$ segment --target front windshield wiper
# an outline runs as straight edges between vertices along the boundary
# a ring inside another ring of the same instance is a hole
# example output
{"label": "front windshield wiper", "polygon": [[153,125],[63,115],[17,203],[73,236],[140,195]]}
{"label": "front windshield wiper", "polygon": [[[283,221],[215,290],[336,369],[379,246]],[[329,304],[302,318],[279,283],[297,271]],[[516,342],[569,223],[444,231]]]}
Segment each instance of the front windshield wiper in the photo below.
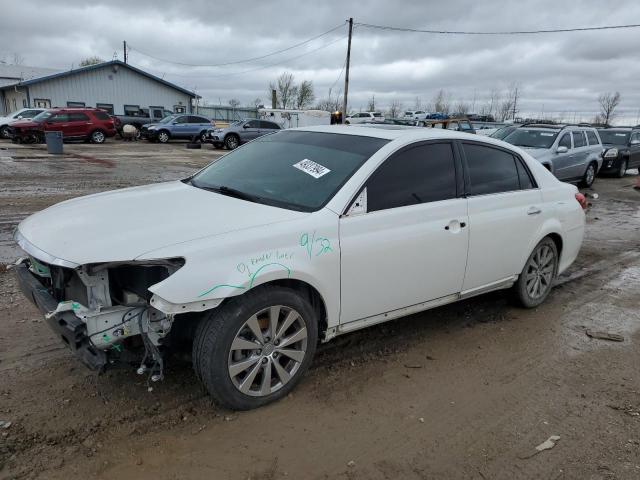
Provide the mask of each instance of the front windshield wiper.
{"label": "front windshield wiper", "polygon": [[203,185],[199,184],[192,179],[188,182],[195,187],[229,196],[253,202],[261,201],[262,197],[244,192],[231,187],[225,186],[213,186]]}

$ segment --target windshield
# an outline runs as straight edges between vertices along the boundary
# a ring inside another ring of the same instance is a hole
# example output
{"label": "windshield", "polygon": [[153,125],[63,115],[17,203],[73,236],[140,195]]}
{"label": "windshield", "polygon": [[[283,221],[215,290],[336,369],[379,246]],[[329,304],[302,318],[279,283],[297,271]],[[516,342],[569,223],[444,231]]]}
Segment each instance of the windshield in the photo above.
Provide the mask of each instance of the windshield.
{"label": "windshield", "polygon": [[514,145],[522,147],[538,148],[542,148],[546,149],[552,146],[559,132],[560,131],[556,131],[536,129],[517,128],[511,133],[506,136],[503,140]]}
{"label": "windshield", "polygon": [[169,115],[156,122],[162,124],[166,124],[170,122],[176,118],[178,116],[174,115]]}
{"label": "windshield", "polygon": [[367,159],[389,141],[384,139],[369,137],[328,133],[297,131],[283,131],[261,137],[229,153],[212,164],[191,179],[192,185],[229,194],[257,202],[300,211],[314,211],[323,207],[337,191]]}
{"label": "windshield", "polygon": [[53,113],[49,111],[44,111],[32,118],[33,122],[42,122],[46,120],[51,117]]}
{"label": "windshield", "polygon": [[603,144],[622,145],[626,146],[629,142],[630,132],[626,131],[618,131],[602,130],[598,130],[601,140]]}
{"label": "windshield", "polygon": [[502,140],[516,129],[516,127],[512,126],[506,126],[508,127],[503,127],[494,132],[490,135],[490,137]]}

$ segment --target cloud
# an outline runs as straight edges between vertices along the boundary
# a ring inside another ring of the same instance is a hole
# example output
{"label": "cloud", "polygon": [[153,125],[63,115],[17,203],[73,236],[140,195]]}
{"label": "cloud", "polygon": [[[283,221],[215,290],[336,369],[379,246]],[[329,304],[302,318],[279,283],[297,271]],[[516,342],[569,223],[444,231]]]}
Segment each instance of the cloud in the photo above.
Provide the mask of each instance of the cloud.
{"label": "cloud", "polygon": [[[346,17],[353,16],[356,22],[418,28],[483,31],[542,29],[632,23],[640,21],[640,3],[632,0],[609,3],[583,0],[559,5],[557,1],[541,0],[467,2],[458,0],[444,2],[369,0],[355,3],[333,0],[312,3],[280,0],[239,2],[195,0],[191,2],[110,0],[53,2],[42,0],[25,0],[4,5],[0,31],[0,58],[19,52],[29,65],[68,68],[92,54],[107,59],[122,55],[122,40],[131,44],[130,63],[191,89],[195,88],[210,103],[236,98],[247,104],[257,97],[268,99],[267,84],[286,69],[300,79],[313,80],[317,98],[326,96],[333,85],[333,94],[342,89],[346,41]],[[621,91],[620,114],[634,120],[640,104],[636,81],[640,68],[637,40],[640,29],[513,36],[452,36],[386,31],[357,26],[354,31],[351,68],[350,103],[353,109],[362,108],[373,94],[382,106],[396,99],[409,108],[419,96],[425,104],[442,88],[454,99],[481,105],[495,88],[504,90],[515,81],[520,85],[521,112],[579,112],[578,119],[590,119],[597,110],[597,96],[604,91]],[[220,67],[188,67],[159,61],[144,54],[183,63],[214,64],[254,57],[291,46],[340,24],[344,27],[310,43],[254,62]],[[33,18],[34,12],[48,21],[25,27],[24,18]]]}

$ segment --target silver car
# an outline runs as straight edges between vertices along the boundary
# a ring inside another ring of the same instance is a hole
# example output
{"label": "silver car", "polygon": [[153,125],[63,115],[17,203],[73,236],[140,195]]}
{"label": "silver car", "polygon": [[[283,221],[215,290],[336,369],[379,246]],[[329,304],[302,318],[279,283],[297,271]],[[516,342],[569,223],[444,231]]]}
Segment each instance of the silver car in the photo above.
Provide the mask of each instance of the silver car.
{"label": "silver car", "polygon": [[602,165],[603,160],[602,155],[603,147],[597,130],[591,127],[581,126],[551,125],[541,124],[528,124],[517,128],[502,140],[522,148],[534,157],[554,174],[559,180],[578,183],[584,187],[590,187]]}
{"label": "silver car", "polygon": [[208,135],[208,141],[212,143],[217,148],[225,147],[230,150],[237,148],[240,144],[245,143],[266,134],[274,132],[281,129],[280,125],[271,121],[252,119],[245,119],[231,124],[225,128],[218,128],[209,130]]}

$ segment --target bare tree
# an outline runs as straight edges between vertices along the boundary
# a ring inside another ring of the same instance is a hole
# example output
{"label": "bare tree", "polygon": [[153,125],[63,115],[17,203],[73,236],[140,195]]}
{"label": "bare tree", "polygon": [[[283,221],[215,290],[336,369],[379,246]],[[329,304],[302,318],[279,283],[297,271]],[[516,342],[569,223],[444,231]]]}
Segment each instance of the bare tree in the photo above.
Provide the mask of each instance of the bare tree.
{"label": "bare tree", "polygon": [[315,96],[312,81],[304,80],[296,88],[296,98],[295,103],[297,109],[304,109],[309,107],[315,99]]}
{"label": "bare tree", "polygon": [[375,95],[372,95],[368,101],[367,104],[367,111],[372,112],[374,112],[376,108],[375,97]]}
{"label": "bare tree", "polygon": [[233,109],[238,108],[241,104],[240,100],[236,99],[237,98],[233,98],[229,100],[228,103]]}
{"label": "bare tree", "polygon": [[263,105],[263,102],[261,98],[257,97],[251,102],[250,106],[257,109],[258,108],[262,105]]}
{"label": "bare tree", "polygon": [[518,91],[518,83],[513,82],[503,97],[501,94],[497,97],[496,118],[499,121],[504,121],[510,118],[514,119],[517,113]]}
{"label": "bare tree", "polygon": [[418,96],[416,96],[414,102],[413,108],[418,111],[421,110],[422,110],[422,101],[420,97]]}
{"label": "bare tree", "polygon": [[315,107],[316,109],[325,111],[332,112],[340,111],[343,107],[342,90],[339,90],[335,96],[332,96],[332,91],[330,89],[327,97],[319,100]]}
{"label": "bare tree", "polygon": [[288,72],[283,72],[275,82],[270,82],[269,87],[269,97],[271,97],[271,91],[276,89],[276,102],[279,107],[284,109],[289,108],[294,105],[297,93],[297,89],[294,83],[294,75]]}
{"label": "bare tree", "polygon": [[459,116],[463,116],[467,115],[470,111],[470,109],[469,104],[461,100],[456,103],[456,104],[453,110],[454,115]]}
{"label": "bare tree", "polygon": [[450,110],[451,96],[444,89],[440,89],[432,101],[433,105],[433,109],[435,112],[439,112],[443,113],[448,114]]}
{"label": "bare tree", "polygon": [[24,56],[17,52],[14,52],[12,59],[12,63],[15,65],[23,65],[25,60]]}
{"label": "bare tree", "polygon": [[82,59],[79,63],[79,67],[84,67],[99,64],[104,62],[105,61],[101,58],[97,56],[92,56]]}
{"label": "bare tree", "polygon": [[609,92],[601,94],[598,98],[598,102],[600,106],[600,110],[599,117],[602,123],[608,126],[615,116],[615,110],[619,104],[621,98],[620,94],[617,90],[615,93]]}
{"label": "bare tree", "polygon": [[403,107],[399,100],[395,99],[391,102],[391,103],[387,112],[390,118],[395,118],[399,117],[402,111]]}

